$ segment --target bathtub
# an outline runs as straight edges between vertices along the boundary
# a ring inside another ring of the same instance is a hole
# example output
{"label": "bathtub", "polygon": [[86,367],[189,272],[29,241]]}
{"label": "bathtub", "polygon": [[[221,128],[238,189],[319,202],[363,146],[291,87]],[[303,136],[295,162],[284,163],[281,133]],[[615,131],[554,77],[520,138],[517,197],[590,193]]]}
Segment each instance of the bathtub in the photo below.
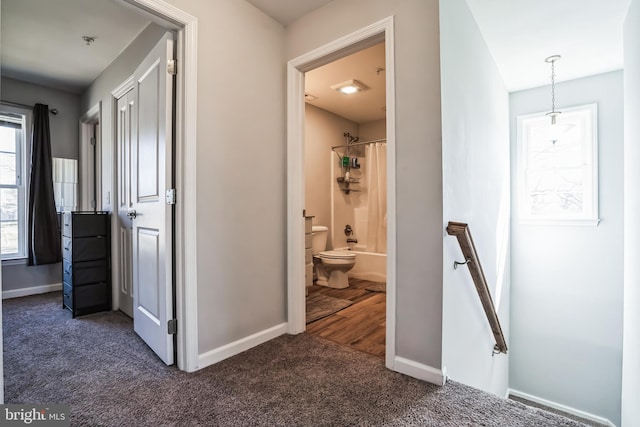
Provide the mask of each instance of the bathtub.
{"label": "bathtub", "polygon": [[352,250],[346,247],[339,249],[342,250],[348,250],[356,254],[356,262],[353,268],[348,273],[348,277],[357,279],[368,280],[378,282],[386,282],[386,264],[387,258],[386,254],[365,252],[361,250],[365,248],[362,248],[357,246]]}

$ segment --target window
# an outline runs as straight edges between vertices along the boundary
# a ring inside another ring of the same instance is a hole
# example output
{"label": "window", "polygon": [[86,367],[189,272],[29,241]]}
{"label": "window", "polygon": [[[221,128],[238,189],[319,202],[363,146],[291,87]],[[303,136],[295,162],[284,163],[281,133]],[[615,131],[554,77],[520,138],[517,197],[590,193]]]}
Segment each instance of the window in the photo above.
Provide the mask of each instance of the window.
{"label": "window", "polygon": [[0,238],[1,259],[26,258],[26,184],[28,179],[25,175],[26,143],[26,132],[29,114],[21,114],[15,109],[3,106],[0,115]]}
{"label": "window", "polygon": [[592,104],[563,110],[557,119],[557,123],[572,125],[571,129],[554,143],[547,137],[551,119],[544,113],[518,117],[518,139],[519,203],[518,215],[521,222],[572,225],[598,225],[598,190],[597,147],[597,104]]}

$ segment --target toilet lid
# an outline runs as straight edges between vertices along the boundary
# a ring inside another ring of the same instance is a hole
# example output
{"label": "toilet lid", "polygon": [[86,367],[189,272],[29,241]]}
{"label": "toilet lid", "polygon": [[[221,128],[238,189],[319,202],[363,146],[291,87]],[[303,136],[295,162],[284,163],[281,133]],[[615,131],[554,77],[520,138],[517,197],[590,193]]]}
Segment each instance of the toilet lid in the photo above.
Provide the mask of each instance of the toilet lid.
{"label": "toilet lid", "polygon": [[319,257],[323,258],[334,259],[354,259],[356,256],[356,254],[351,252],[335,250],[331,250],[333,251],[325,251],[318,253]]}

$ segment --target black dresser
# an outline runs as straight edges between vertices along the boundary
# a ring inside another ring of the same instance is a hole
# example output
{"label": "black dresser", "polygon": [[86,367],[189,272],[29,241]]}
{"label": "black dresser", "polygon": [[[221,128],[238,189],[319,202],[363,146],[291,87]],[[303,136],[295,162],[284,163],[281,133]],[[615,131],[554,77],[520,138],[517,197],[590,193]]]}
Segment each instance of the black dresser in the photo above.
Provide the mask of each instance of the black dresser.
{"label": "black dresser", "polygon": [[108,212],[64,212],[62,217],[63,287],[63,307],[71,311],[73,317],[111,309],[110,236],[110,217]]}

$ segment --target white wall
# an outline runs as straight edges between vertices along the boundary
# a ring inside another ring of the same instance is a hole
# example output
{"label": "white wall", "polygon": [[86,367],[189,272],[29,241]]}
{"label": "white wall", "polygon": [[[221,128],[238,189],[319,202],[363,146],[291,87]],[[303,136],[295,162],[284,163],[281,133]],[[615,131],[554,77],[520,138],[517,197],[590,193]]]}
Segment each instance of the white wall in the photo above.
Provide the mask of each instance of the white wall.
{"label": "white wall", "polygon": [[200,355],[272,327],[286,322],[286,189],[285,86],[284,28],[245,1],[231,0],[168,0],[174,5],[198,19],[197,146],[197,209],[198,346]]}
{"label": "white wall", "polygon": [[640,194],[637,189],[640,178],[640,104],[640,1],[632,0],[624,26],[624,182],[624,213],[625,219],[624,260],[624,334],[622,388],[622,427],[640,426],[640,406],[637,401],[640,394],[640,265],[640,224],[637,219],[640,215]]}
{"label": "white wall", "polygon": [[[494,61],[464,0],[440,0],[440,10],[442,87],[444,227],[451,221],[468,222],[501,324],[509,346],[509,299],[510,277],[509,236],[510,217],[509,172],[509,97]],[[453,269],[453,262],[464,260],[457,239],[452,236],[444,239],[444,268],[443,362],[451,379],[503,396],[507,392],[509,355],[491,355],[495,341],[467,267]]]}
{"label": "white wall", "polygon": [[556,98],[559,109],[598,102],[599,186],[599,209],[601,221],[598,226],[548,226],[519,224],[517,216],[518,173],[515,162],[517,150],[516,119],[518,115],[548,111],[550,99],[550,87],[542,87],[511,94],[512,192],[513,211],[512,236],[511,358],[510,385],[512,389],[608,419],[616,424],[620,423],[623,287],[623,104],[622,71],[618,71],[563,83],[557,85]]}
{"label": "white wall", "polygon": [[341,0],[332,2],[306,15],[288,26],[286,30],[286,59],[290,60],[389,16],[395,15],[396,108],[397,230],[397,299],[396,354],[404,358],[437,369],[441,368],[442,310],[442,179],[438,0]]}
{"label": "white wall", "polygon": [[[358,124],[344,118],[306,103],[305,109],[305,207],[308,215],[314,215],[313,225],[321,225],[331,227],[331,186],[338,183],[331,178],[331,161],[338,165],[338,158],[330,147],[345,144],[344,132],[348,132],[354,135],[358,135]],[[333,229],[329,234],[328,248],[333,248],[333,243],[331,237]]]}

